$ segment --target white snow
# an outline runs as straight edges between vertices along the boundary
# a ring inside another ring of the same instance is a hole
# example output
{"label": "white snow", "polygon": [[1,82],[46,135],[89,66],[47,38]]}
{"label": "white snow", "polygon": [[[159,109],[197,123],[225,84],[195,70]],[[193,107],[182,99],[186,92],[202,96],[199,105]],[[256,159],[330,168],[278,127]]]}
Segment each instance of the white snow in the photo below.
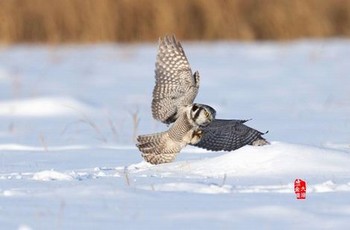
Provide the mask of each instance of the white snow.
{"label": "white snow", "polygon": [[83,113],[87,113],[90,108],[86,105],[75,100],[70,98],[47,98],[43,97],[43,98],[20,99],[15,100],[5,101],[4,102],[0,101],[0,116],[22,116],[37,117],[54,116],[58,116],[71,115],[76,113],[77,111]]}
{"label": "white snow", "polygon": [[[350,168],[346,167],[350,164],[349,154],[341,152],[322,149],[306,146],[272,142],[271,145],[260,147],[246,146],[246,147],[230,153],[193,163],[189,167],[189,172],[205,176],[250,176],[254,177],[257,175],[263,176],[280,175],[289,175],[298,172],[300,176],[318,174],[316,175],[324,174],[325,176],[334,173],[342,173],[350,175]],[[322,172],[317,171],[322,167]]]}
{"label": "white snow", "polygon": [[[41,146],[33,146],[23,145],[17,144],[10,143],[6,144],[0,144],[0,151],[37,151],[46,151],[46,149]],[[50,146],[50,151],[54,151],[71,150],[76,150],[87,149],[91,148],[91,146],[77,145],[67,145],[63,146]]]}
{"label": "white snow", "polygon": [[[193,147],[186,147],[172,164],[152,165],[143,161],[134,143],[135,134],[156,132],[168,128],[152,119],[150,106],[154,80],[154,66],[157,44],[116,45],[112,44],[52,46],[8,46],[0,48],[0,222],[3,229],[149,229],[347,229],[350,223],[350,103],[349,85],[350,41],[333,39],[302,41],[283,43],[243,43],[235,42],[183,43],[193,70],[199,70],[201,77],[201,87],[196,101],[209,104],[215,108],[219,118],[253,119],[246,124],[267,133],[266,137],[272,145],[259,147],[247,146],[232,152],[211,152]],[[298,178],[307,181],[306,200],[296,200],[293,181]]]}
{"label": "white snow", "polygon": [[68,180],[72,180],[73,178],[69,175],[52,170],[44,170],[46,171],[42,171],[34,173],[33,177],[31,178],[34,180],[42,181],[57,180],[61,180],[65,181]]}

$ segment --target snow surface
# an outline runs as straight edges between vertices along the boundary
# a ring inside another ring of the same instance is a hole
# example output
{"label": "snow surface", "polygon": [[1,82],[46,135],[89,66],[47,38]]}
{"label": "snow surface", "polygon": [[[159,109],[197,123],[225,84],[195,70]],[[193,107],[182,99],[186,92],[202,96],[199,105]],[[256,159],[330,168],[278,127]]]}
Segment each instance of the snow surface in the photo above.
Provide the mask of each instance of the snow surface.
{"label": "snow surface", "polygon": [[[166,126],[152,120],[150,106],[154,80],[154,64],[157,48],[157,43],[124,45],[109,44],[52,46],[0,46],[0,229],[116,229],[294,229],[298,228],[319,229],[348,229],[350,222],[350,66],[350,40],[313,40],[282,43],[239,43],[235,42],[187,43],[183,45],[193,69],[201,73],[201,88],[196,101],[212,105],[220,118],[253,119],[246,124],[262,131],[270,131],[266,136],[272,145],[257,147],[247,146],[232,152],[209,152],[195,147],[186,147],[173,163],[155,166],[144,162],[134,144],[135,135],[165,130]],[[294,181],[297,177],[307,181],[307,196],[305,200],[297,200],[294,191]]]}

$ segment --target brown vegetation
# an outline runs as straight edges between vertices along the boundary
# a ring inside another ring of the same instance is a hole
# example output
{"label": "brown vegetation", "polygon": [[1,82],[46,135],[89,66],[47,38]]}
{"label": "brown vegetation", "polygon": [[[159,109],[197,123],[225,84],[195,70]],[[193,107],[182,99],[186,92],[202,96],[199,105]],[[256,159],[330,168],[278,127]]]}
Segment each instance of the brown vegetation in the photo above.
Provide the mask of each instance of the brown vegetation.
{"label": "brown vegetation", "polygon": [[290,39],[306,37],[313,37],[350,36],[350,0],[215,0],[102,0],[0,0],[0,42],[4,43],[25,42],[48,42],[53,43],[66,42],[147,41],[152,41],[165,34],[175,34],[182,39],[234,39],[245,40],[268,39]]}

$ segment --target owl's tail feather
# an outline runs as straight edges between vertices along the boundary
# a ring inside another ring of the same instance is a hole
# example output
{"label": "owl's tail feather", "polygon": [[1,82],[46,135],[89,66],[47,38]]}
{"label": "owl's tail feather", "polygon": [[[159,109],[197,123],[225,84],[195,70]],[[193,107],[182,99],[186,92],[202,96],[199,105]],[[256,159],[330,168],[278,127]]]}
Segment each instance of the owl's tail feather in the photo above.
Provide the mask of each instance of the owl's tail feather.
{"label": "owl's tail feather", "polygon": [[250,145],[255,146],[257,146],[270,145],[270,141],[269,143],[265,138],[264,139],[261,135],[267,134],[268,132],[267,130],[265,133],[261,133],[258,137],[254,138],[256,139],[250,143]]}
{"label": "owl's tail feather", "polygon": [[264,138],[260,136],[261,137],[259,137],[250,144],[250,145],[257,146],[270,145],[270,143]]}
{"label": "owl's tail feather", "polygon": [[148,162],[152,164],[157,164],[168,163],[173,161],[176,155],[176,152],[168,147],[167,144],[167,140],[169,140],[167,132],[160,132],[162,133],[158,133],[146,135],[141,135],[137,137],[137,142],[139,143],[135,144],[142,153],[142,157]]}

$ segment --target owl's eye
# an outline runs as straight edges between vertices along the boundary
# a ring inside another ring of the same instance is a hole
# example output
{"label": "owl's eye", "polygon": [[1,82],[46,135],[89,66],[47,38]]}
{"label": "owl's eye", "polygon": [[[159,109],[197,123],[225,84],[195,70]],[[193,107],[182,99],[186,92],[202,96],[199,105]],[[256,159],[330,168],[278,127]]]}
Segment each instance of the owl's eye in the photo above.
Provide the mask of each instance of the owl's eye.
{"label": "owl's eye", "polygon": [[197,105],[193,105],[192,110],[193,112],[197,110],[198,108],[198,106]]}
{"label": "owl's eye", "polygon": [[209,114],[206,110],[205,112],[205,115],[208,119],[209,115]]}

